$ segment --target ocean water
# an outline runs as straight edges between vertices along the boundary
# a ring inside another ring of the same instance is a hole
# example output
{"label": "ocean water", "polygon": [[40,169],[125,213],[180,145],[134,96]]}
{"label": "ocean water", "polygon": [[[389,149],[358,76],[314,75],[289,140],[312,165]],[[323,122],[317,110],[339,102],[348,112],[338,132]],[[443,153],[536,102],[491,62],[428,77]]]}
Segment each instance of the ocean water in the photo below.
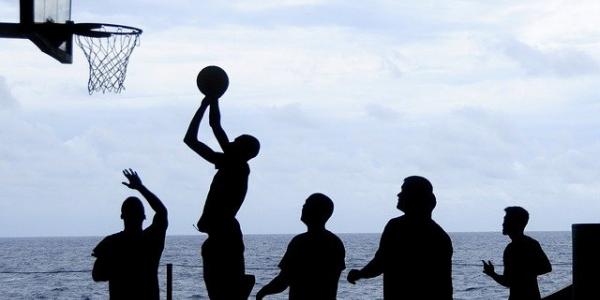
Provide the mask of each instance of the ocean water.
{"label": "ocean water", "polygon": [[[94,260],[90,255],[93,248],[103,237],[62,237],[58,238],[0,238],[0,299],[107,299],[108,287],[106,283],[95,283],[91,278],[91,270]],[[454,248],[453,271],[454,299],[475,300],[506,299],[509,292],[482,273],[481,259],[494,261],[498,272],[502,272],[502,253],[509,239],[499,233],[450,233]],[[174,299],[208,299],[203,282],[199,249],[204,240],[204,236],[168,236],[159,271],[162,299],[166,299],[166,263],[173,263],[173,281]],[[339,284],[338,299],[382,299],[382,277],[363,280],[354,285],[349,284],[345,279],[349,269],[362,267],[372,258],[379,241],[379,234],[338,234],[345,244],[347,269],[343,272]],[[257,282],[251,297],[278,273],[277,265],[293,235],[245,235],[247,273],[255,275]],[[553,265],[553,272],[538,278],[543,296],[561,288],[571,282],[571,232],[529,232],[528,234],[539,241]],[[269,299],[287,299],[287,292],[266,298]]]}

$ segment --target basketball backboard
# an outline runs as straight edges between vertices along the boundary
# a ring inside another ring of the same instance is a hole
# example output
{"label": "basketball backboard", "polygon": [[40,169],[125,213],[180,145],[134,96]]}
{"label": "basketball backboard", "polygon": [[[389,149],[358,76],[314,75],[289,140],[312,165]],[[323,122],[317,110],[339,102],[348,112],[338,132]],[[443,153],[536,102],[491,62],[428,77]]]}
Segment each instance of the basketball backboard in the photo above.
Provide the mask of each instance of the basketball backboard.
{"label": "basketball backboard", "polygon": [[[71,20],[71,0],[33,0],[33,21],[35,23],[43,23],[47,22],[60,23],[65,23]],[[21,0],[21,2],[26,1],[32,1],[32,0]]]}
{"label": "basketball backboard", "polygon": [[20,0],[20,22],[22,26],[36,28],[30,31],[29,38],[39,49],[62,63],[72,64],[72,48],[73,34],[68,31],[58,29],[55,25],[63,25],[71,22],[71,0]]}

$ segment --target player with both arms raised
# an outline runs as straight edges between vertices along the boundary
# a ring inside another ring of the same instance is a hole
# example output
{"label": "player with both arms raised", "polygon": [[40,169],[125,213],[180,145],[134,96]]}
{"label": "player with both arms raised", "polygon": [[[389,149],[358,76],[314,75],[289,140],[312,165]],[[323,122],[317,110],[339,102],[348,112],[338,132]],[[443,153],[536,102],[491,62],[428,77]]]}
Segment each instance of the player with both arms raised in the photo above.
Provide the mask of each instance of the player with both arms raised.
{"label": "player with both arms raised", "polygon": [[[207,161],[214,165],[217,170],[212,182],[207,196],[202,214],[197,224],[198,230],[209,235],[202,248],[204,279],[210,299],[225,299],[230,300],[247,299],[254,284],[254,276],[245,274],[243,235],[239,224],[235,217],[243,202],[247,191],[250,170],[247,162],[258,154],[260,146],[259,141],[251,135],[241,135],[230,142],[220,123],[220,115],[218,100],[228,87],[228,79],[226,74],[221,68],[214,66],[205,67],[199,74],[197,81],[199,89],[205,96],[191,121],[184,140],[189,147]],[[198,140],[198,133],[201,120],[205,112],[210,107],[209,122],[213,132],[223,152],[216,152],[204,143]]]}

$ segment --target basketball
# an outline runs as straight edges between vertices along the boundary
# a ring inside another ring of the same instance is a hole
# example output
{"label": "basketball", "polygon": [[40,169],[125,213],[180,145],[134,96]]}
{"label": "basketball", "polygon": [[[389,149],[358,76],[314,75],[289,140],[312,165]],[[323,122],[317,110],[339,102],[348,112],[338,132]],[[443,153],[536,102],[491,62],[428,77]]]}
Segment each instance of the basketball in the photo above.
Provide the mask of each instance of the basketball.
{"label": "basketball", "polygon": [[225,71],[221,68],[217,66],[207,66],[201,70],[198,74],[197,79],[197,85],[199,89],[205,96],[218,98],[222,96],[228,88],[229,80],[227,75]]}

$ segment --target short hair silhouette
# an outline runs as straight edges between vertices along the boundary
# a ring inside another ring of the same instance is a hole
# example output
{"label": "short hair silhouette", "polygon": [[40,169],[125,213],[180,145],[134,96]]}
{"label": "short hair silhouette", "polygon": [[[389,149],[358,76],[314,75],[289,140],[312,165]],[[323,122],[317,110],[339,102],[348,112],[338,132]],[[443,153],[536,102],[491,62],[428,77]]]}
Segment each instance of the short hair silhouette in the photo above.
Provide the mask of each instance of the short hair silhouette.
{"label": "short hair silhouette", "polygon": [[121,209],[121,218],[125,220],[126,219],[134,219],[145,220],[145,213],[143,204],[139,198],[131,196],[125,199],[122,204]]}
{"label": "short hair silhouette", "polygon": [[397,208],[408,214],[431,214],[436,205],[436,198],[433,192],[432,184],[426,178],[419,176],[410,176],[406,178],[405,177],[401,192],[398,195],[400,199],[399,199]]}
{"label": "short hair silhouette", "polygon": [[506,214],[506,216],[513,224],[517,229],[524,230],[524,229],[528,223],[529,217],[529,213],[524,208],[517,206],[513,206],[509,207],[506,207],[504,210]]}
{"label": "short hair silhouette", "polygon": [[234,139],[234,144],[236,145],[240,155],[246,159],[249,160],[257,156],[260,150],[260,144],[258,139],[251,135],[243,134]]}
{"label": "short hair silhouette", "polygon": [[303,210],[302,221],[307,223],[314,222],[321,225],[325,224],[332,215],[334,210],[334,206],[333,202],[330,198],[323,194],[319,193],[314,193],[307,198]]}

